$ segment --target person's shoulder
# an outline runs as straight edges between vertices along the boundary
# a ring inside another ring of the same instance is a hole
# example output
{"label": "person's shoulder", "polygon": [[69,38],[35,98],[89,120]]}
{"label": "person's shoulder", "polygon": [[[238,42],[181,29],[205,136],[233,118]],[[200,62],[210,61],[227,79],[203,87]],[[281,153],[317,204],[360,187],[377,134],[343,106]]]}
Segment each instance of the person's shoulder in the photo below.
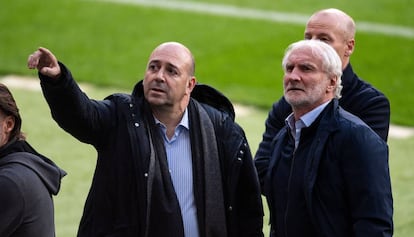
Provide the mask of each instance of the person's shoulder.
{"label": "person's shoulder", "polygon": [[228,112],[224,110],[220,110],[220,109],[213,106],[209,104],[205,103],[199,102],[202,107],[207,113],[208,115],[214,123],[218,123],[219,124],[226,121],[230,121],[233,122],[233,120],[231,116]]}
{"label": "person's shoulder", "polygon": [[[24,221],[23,219],[26,218],[27,214],[32,213],[43,219],[44,215],[39,213],[45,213],[53,209],[51,207],[53,203],[52,199],[44,184],[37,174],[30,168],[20,163],[16,163],[10,162],[0,168],[0,188],[3,192],[0,196],[0,201],[5,207],[1,209],[5,212],[4,215],[11,215],[15,220]],[[34,221],[38,223],[38,220]]]}
{"label": "person's shoulder", "polygon": [[340,124],[348,125],[349,124],[355,124],[361,126],[367,126],[359,117],[349,112],[343,108],[341,107],[339,107],[339,121],[341,122]]}
{"label": "person's shoulder", "polygon": [[18,169],[18,165],[15,163],[5,163],[7,164],[2,164],[0,167],[0,186],[1,190],[8,190],[4,188],[6,187],[4,186],[16,186],[18,187],[21,180],[19,173],[16,172],[20,171]]}
{"label": "person's shoulder", "polygon": [[360,138],[365,139],[370,138],[377,140],[377,139],[382,141],[382,138],[379,137],[377,133],[370,128],[365,122],[358,117],[342,108],[339,109],[338,123],[342,134],[345,134],[352,139]]}
{"label": "person's shoulder", "polygon": [[372,97],[376,97],[388,100],[384,93],[382,92],[374,86],[366,81],[358,77],[358,81],[357,79],[358,85],[358,93],[367,96]]}
{"label": "person's shoulder", "polygon": [[[3,208],[1,208],[3,211],[2,215],[8,215],[12,214],[14,217],[21,216],[24,211],[25,207],[25,184],[24,180],[22,180],[20,176],[16,174],[16,170],[12,170],[13,165],[8,164],[5,166],[0,167],[0,191],[1,189],[0,201]],[[33,196],[30,197],[33,198]]]}
{"label": "person's shoulder", "polygon": [[215,128],[216,132],[219,136],[230,136],[230,134],[236,135],[242,137],[245,135],[244,131],[240,125],[236,122],[235,121],[231,114],[224,110],[221,110],[211,105],[204,103],[202,103],[198,102],[206,112],[213,124]]}
{"label": "person's shoulder", "polygon": [[131,102],[132,96],[129,94],[121,92],[116,92],[118,93],[114,93],[109,95],[104,99],[111,100],[113,100],[123,102]]}
{"label": "person's shoulder", "polygon": [[25,188],[26,186],[30,186],[34,179],[38,179],[37,175],[33,171],[32,169],[18,162],[11,162],[6,164],[5,164],[0,167],[0,178],[2,182],[6,182],[13,183],[22,188]]}
{"label": "person's shoulder", "polygon": [[32,187],[38,178],[35,173],[28,168],[20,164],[16,163],[8,163],[0,167],[0,189],[4,191],[2,191],[2,199],[7,199],[11,202],[16,202],[23,201],[26,193]]}
{"label": "person's shoulder", "polygon": [[197,84],[191,93],[191,97],[200,103],[211,112],[211,111],[216,110],[223,114],[227,114],[231,119],[235,120],[235,114],[234,107],[230,100],[222,93],[218,90],[208,85],[204,84]]}
{"label": "person's shoulder", "polygon": [[352,86],[352,93],[351,95],[360,97],[369,98],[374,98],[384,100],[388,100],[384,93],[377,88],[373,85],[364,79],[360,77],[355,73],[352,70],[352,74],[354,78],[353,82],[354,86]]}
{"label": "person's shoulder", "polygon": [[384,93],[367,81],[359,76],[353,69],[353,68],[350,62],[347,67],[343,70],[342,82],[344,86],[343,90],[344,92],[348,91],[351,93],[345,93],[343,97],[351,96],[349,97],[368,98],[374,98],[384,100],[388,100]]}
{"label": "person's shoulder", "polygon": [[119,93],[114,93],[104,98],[103,102],[108,104],[108,106],[113,106],[118,107],[123,109],[121,110],[125,110],[125,108],[131,108],[135,106],[138,102],[139,101],[130,94],[121,92],[117,92]]}

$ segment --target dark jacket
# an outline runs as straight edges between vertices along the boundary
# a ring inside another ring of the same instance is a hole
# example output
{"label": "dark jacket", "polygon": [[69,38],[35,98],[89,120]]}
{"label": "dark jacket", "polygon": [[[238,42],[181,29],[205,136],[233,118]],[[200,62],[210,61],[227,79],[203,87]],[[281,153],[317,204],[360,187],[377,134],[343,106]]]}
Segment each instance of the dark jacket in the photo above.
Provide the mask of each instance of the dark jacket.
{"label": "dark jacket", "polygon": [[[87,198],[83,215],[80,225],[78,235],[82,237],[107,236],[144,236],[146,224],[147,203],[145,199],[147,191],[147,176],[150,151],[147,130],[142,116],[144,99],[143,95],[142,82],[138,83],[135,87],[132,95],[122,94],[114,94],[101,101],[91,100],[83,94],[67,69],[61,64],[62,76],[57,83],[40,75],[42,88],[46,99],[49,104],[53,117],[62,128],[81,141],[92,145],[97,149],[98,157],[91,189]],[[228,236],[262,236],[262,221],[263,213],[259,185],[250,150],[243,131],[234,121],[234,111],[232,105],[222,94],[210,87],[203,85],[197,85],[191,94],[192,98],[197,99],[207,111],[216,129],[216,133],[223,180],[224,198],[227,222]],[[169,219],[159,219],[159,228],[163,228],[163,223],[167,223]]]}
{"label": "dark jacket", "polygon": [[[304,170],[298,178],[303,180],[303,188],[302,192],[306,203],[305,208],[317,236],[334,237],[362,236],[393,236],[393,205],[388,160],[388,145],[364,123],[358,118],[343,110],[335,99],[324,110],[315,122],[311,126],[315,129],[311,136],[308,152],[302,152],[303,158],[294,156],[296,161],[304,160]],[[274,185],[271,181],[280,175],[274,171],[281,161],[282,151],[286,145],[288,136],[291,136],[289,130],[286,125],[278,134],[272,144],[272,154],[270,160],[255,160],[256,167],[264,174],[264,193],[268,199],[270,211],[275,205],[273,193]],[[295,216],[295,213],[287,213],[283,216]],[[272,218],[272,229],[277,221]],[[301,135],[298,151],[303,139]],[[276,236],[274,230],[272,236]],[[295,227],[301,229],[300,225]]]}
{"label": "dark jacket", "polygon": [[66,173],[60,169],[50,160],[34,151],[26,141],[14,141],[7,144],[0,149],[0,188],[1,192],[0,199],[0,236],[5,237],[19,237],[38,236],[51,237],[55,236],[54,211],[52,196],[57,194],[60,188],[61,179]]}
{"label": "dark jacket", "polygon": [[[390,105],[388,100],[385,95],[368,83],[360,79],[353,71],[351,64],[349,64],[344,70],[341,78],[343,87],[342,92],[342,96],[339,101],[340,106],[345,110],[355,115],[365,122],[369,126],[385,141],[387,141],[390,121]],[[272,148],[270,144],[272,140],[281,128],[285,126],[285,120],[292,111],[291,107],[287,102],[283,96],[280,100],[274,103],[269,113],[265,123],[265,131],[261,142],[255,155],[255,159],[262,159],[267,156]]]}

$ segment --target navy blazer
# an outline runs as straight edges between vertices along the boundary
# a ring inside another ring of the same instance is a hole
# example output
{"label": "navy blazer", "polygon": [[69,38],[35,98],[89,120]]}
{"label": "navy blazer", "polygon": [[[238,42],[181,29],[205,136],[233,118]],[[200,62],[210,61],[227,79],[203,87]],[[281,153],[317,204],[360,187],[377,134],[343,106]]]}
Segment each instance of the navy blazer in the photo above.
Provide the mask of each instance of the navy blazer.
{"label": "navy blazer", "polygon": [[[304,183],[303,190],[306,202],[306,208],[318,236],[334,236],[338,237],[355,236],[393,236],[393,204],[388,159],[388,145],[362,121],[357,117],[345,111],[339,105],[335,98],[324,110],[312,126],[318,127],[312,135],[312,143],[308,152],[303,153],[306,157],[298,159],[306,161],[302,178]],[[277,174],[273,172],[282,156],[281,152],[289,134],[287,127],[280,131],[271,144],[273,148],[270,159],[261,159],[255,160],[255,164],[260,173],[264,174],[261,178],[264,185],[264,193],[271,208],[276,200],[272,195],[274,186],[271,182]],[[295,216],[295,212],[288,214]],[[274,224],[272,220],[272,228]]]}

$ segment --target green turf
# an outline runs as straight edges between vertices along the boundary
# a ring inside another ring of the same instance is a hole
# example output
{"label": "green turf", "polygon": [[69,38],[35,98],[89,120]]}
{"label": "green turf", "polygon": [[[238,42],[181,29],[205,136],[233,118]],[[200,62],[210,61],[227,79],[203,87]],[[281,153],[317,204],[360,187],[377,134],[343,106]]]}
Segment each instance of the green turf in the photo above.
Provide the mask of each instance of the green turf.
{"label": "green turf", "polygon": [[245,8],[249,8],[288,12],[300,13],[308,15],[320,9],[333,7],[341,9],[353,16],[358,21],[365,21],[376,22],[386,24],[393,24],[413,27],[414,23],[412,19],[412,11],[414,6],[411,0],[398,0],[394,1],[384,0],[376,0],[378,1],[368,0],[361,1],[353,0],[348,1],[338,0],[332,0],[328,1],[322,0],[300,0],[292,2],[291,0],[278,0],[274,1],[270,0],[187,0],[187,2],[196,2],[220,4],[227,4]]}
{"label": "green turf", "polygon": [[[212,15],[193,12],[186,12],[95,1],[62,0],[58,1],[47,0],[43,1],[18,0],[5,2],[0,9],[0,74],[34,74],[26,69],[25,64],[28,55],[39,46],[49,47],[59,59],[69,66],[79,81],[87,81],[100,86],[115,86],[121,88],[131,88],[136,81],[142,78],[148,55],[155,46],[164,41],[180,41],[192,49],[197,61],[197,76],[200,82],[210,84],[221,90],[235,102],[257,106],[268,109],[273,101],[282,95],[282,72],[280,63],[285,47],[290,43],[303,37],[303,25]],[[357,33],[357,48],[351,60],[356,71],[360,76],[384,92],[390,98],[392,110],[391,118],[393,123],[405,125],[414,125],[412,118],[414,109],[411,105],[414,101],[414,94],[410,92],[414,82],[414,74],[410,73],[414,51],[414,38],[367,33],[362,31]],[[209,2],[235,4],[239,7],[298,13],[308,16],[316,9],[326,7],[340,7],[354,16],[357,22],[370,22],[396,25],[414,28],[411,16],[414,6],[406,0],[355,1],[312,1],[300,0],[295,2],[262,0],[256,1],[217,0]]]}

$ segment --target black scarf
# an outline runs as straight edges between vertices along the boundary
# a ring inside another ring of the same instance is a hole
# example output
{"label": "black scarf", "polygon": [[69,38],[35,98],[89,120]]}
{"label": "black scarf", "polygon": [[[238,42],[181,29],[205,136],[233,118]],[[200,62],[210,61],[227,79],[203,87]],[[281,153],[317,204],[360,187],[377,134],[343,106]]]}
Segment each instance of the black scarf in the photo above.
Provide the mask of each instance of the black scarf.
{"label": "black scarf", "polygon": [[[227,233],[222,181],[219,156],[213,123],[204,108],[195,100],[191,99],[188,107],[190,134],[192,152],[194,193],[196,202],[199,228],[201,237],[226,237]],[[167,236],[184,237],[184,232],[182,218],[179,205],[169,172],[165,149],[163,140],[154,121],[153,117],[148,105],[146,105],[145,114],[150,143],[151,150],[148,181],[147,186],[147,206],[148,204],[146,237],[156,237]]]}

